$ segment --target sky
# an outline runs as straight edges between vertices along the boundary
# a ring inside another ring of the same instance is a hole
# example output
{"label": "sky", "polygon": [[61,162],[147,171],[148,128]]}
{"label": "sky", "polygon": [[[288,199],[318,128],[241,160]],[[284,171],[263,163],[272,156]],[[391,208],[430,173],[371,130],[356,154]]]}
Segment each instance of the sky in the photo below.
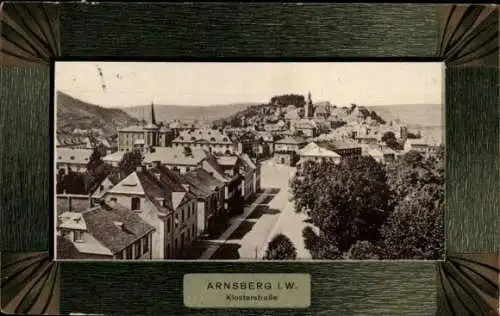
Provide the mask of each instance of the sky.
{"label": "sky", "polygon": [[143,62],[89,62],[55,62],[55,90],[64,92],[83,101],[105,107],[122,107],[151,104],[197,106],[242,103],[254,103],[268,102],[272,96],[292,93],[306,95],[310,90],[313,102],[328,101],[339,106],[344,106],[354,103],[361,105],[443,104],[443,91],[444,67],[442,63],[401,63],[397,62],[345,63],[340,62],[302,63],[245,63]]}

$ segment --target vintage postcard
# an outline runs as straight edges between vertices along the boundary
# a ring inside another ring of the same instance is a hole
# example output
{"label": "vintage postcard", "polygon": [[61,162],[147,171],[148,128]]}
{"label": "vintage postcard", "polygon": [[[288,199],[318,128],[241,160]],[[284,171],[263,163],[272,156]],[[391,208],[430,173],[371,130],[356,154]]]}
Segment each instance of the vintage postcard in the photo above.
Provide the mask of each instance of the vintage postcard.
{"label": "vintage postcard", "polygon": [[113,260],[370,260],[444,259],[444,140],[443,63],[356,62],[288,63],[134,62],[56,61],[55,66],[54,102],[55,232],[56,259]]}

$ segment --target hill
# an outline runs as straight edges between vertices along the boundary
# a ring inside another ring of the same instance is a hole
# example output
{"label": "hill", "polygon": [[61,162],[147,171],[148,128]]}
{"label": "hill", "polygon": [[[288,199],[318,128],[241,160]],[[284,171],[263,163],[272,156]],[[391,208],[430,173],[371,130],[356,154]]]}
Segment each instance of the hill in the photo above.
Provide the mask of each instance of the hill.
{"label": "hill", "polygon": [[417,128],[440,127],[444,126],[444,108],[442,105],[430,104],[407,104],[403,105],[372,106],[366,107],[367,108],[375,111],[388,122],[394,120],[398,120],[402,123],[406,124],[411,128]]}
{"label": "hill", "polygon": [[[252,105],[252,103],[236,103],[238,104],[203,106],[190,106],[168,105],[154,105],[156,119],[162,122],[166,122],[174,120],[194,120],[211,122],[222,117],[225,117],[241,111]],[[150,105],[146,105],[142,106],[136,106],[123,108],[122,110],[132,117],[139,120],[143,119],[147,120],[150,112]]]}
{"label": "hill", "polygon": [[75,128],[84,129],[99,128],[103,130],[105,135],[111,135],[115,133],[117,129],[139,123],[137,119],[131,117],[126,113],[119,109],[104,108],[100,106],[84,102],[58,91],[56,96],[57,108],[57,132],[72,132]]}

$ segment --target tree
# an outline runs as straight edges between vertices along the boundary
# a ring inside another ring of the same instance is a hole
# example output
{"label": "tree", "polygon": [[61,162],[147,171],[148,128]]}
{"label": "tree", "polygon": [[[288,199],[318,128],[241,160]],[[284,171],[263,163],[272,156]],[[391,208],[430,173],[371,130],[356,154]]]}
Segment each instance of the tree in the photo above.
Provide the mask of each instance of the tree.
{"label": "tree", "polygon": [[444,191],[443,186],[435,184],[425,184],[424,186],[415,189],[403,200],[396,206],[395,210],[389,218],[387,224],[382,227],[381,233],[383,237],[382,247],[383,255],[386,259],[442,259],[444,252],[444,226],[443,213]]}
{"label": "tree", "polygon": [[70,171],[64,176],[63,183],[63,190],[65,190],[67,194],[86,194],[86,190],[85,179],[83,174],[71,171]]}
{"label": "tree", "polygon": [[278,234],[269,242],[264,259],[267,260],[292,260],[296,259],[297,255],[296,249],[291,240],[287,236],[282,234]]}
{"label": "tree", "polygon": [[283,106],[293,105],[297,107],[303,107],[305,104],[305,98],[303,95],[291,94],[285,94],[283,95],[273,96],[270,101],[270,104],[274,105]]}
{"label": "tree", "polygon": [[391,164],[387,165],[387,181],[390,188],[393,193],[393,202],[396,203],[403,200],[412,190],[421,188],[426,184],[434,183],[438,185],[444,186],[444,161],[436,156],[425,157],[420,153],[416,151],[410,151],[404,155],[401,159]]}
{"label": "tree", "polygon": [[312,228],[308,226],[303,231],[303,236],[306,249],[310,252],[312,259],[327,259],[334,260],[342,258],[342,252],[338,248],[335,243],[330,242],[325,236],[319,236],[314,232]]}
{"label": "tree", "polygon": [[388,147],[392,149],[397,150],[401,148],[401,146],[398,141],[394,132],[390,131],[389,131],[385,133],[384,133],[381,139],[384,143],[385,142]]}
{"label": "tree", "polygon": [[357,241],[347,252],[344,257],[347,259],[359,260],[374,259],[380,259],[380,250],[377,245],[367,240]]}
{"label": "tree", "polygon": [[91,155],[87,164],[87,169],[88,171],[93,173],[97,167],[99,167],[103,162],[100,151],[96,148],[95,147]]}
{"label": "tree", "polygon": [[334,245],[342,252],[347,251],[357,240],[380,240],[379,230],[392,210],[388,202],[391,196],[386,180],[385,170],[371,158],[354,156],[344,160],[338,165],[329,161],[321,163],[313,162],[305,162],[303,172],[292,179],[291,186],[295,201],[297,212],[308,210],[314,225],[320,229],[320,237],[328,244]]}
{"label": "tree", "polygon": [[137,167],[142,165],[142,156],[140,152],[135,150],[127,152],[126,152],[119,163],[119,170],[127,175],[133,172],[137,169]]}

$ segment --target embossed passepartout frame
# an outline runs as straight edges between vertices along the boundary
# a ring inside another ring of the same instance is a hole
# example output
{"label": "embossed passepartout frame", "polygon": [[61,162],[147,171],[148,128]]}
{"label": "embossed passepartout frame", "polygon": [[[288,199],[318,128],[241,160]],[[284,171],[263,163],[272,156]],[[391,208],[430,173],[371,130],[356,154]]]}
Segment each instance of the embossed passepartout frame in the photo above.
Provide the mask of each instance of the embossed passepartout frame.
{"label": "embossed passepartout frame", "polygon": [[[239,315],[266,314],[289,315],[465,315],[493,315],[498,313],[499,232],[498,165],[498,7],[485,5],[349,4],[296,4],[188,3],[183,4],[93,3],[31,3],[11,2],[2,4],[2,57],[0,123],[1,269],[1,306],[3,312],[52,315],[73,312],[102,314]],[[229,58],[314,58],[405,57],[442,58],[446,64],[446,142],[447,146],[446,223],[446,260],[442,262],[420,263],[285,263],[155,263],[138,265],[130,263],[85,263],[53,262],[51,252],[50,136],[53,126],[49,115],[51,57],[94,56],[142,58],[158,57]],[[282,273],[293,272],[310,273],[312,280],[312,305],[306,310],[192,310],[183,306],[182,279],[184,274],[195,272]]]}

